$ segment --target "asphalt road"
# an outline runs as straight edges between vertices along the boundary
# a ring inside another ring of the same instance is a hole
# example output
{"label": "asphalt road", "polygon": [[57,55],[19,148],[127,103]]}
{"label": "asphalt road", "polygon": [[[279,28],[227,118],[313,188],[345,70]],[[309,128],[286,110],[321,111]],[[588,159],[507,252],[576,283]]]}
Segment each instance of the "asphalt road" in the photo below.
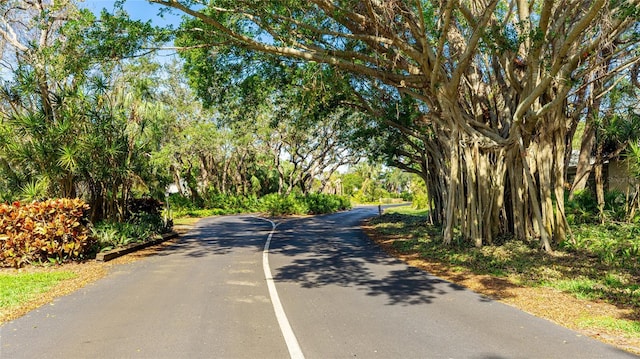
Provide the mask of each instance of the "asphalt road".
{"label": "asphalt road", "polygon": [[[399,262],[380,251],[357,228],[361,219],[375,215],[378,208],[360,207],[348,212],[309,218],[289,219],[274,226],[269,221],[248,216],[229,216],[202,220],[188,236],[152,256],[130,264],[120,266],[106,278],[0,327],[0,358],[287,358],[291,353],[308,358],[610,358],[631,358],[635,356],[486,298]],[[269,250],[264,251],[269,238]]]}

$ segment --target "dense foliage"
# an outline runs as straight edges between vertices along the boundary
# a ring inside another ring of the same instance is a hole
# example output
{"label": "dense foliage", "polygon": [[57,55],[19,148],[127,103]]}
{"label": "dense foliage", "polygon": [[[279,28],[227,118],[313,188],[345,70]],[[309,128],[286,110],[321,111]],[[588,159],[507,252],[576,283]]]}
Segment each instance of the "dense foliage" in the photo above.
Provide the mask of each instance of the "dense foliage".
{"label": "dense foliage", "polygon": [[27,264],[34,263],[62,262],[74,260],[81,260],[90,256],[95,249],[95,243],[89,232],[87,211],[90,207],[81,200],[73,199],[58,199],[56,200],[36,201],[29,203],[0,204],[0,266],[21,267]]}
{"label": "dense foliage", "polygon": [[351,208],[351,203],[349,197],[319,193],[303,195],[298,193],[283,194],[271,193],[259,198],[217,194],[212,196],[214,200],[205,202],[202,206],[192,202],[189,198],[179,195],[172,195],[169,199],[170,203],[171,215],[176,217],[187,216],[199,217],[213,215],[257,212],[266,213],[272,216],[315,214],[323,214],[330,213]]}
{"label": "dense foliage", "polygon": [[80,9],[71,1],[30,3],[2,2],[3,26],[6,41],[2,42],[3,75],[1,79],[0,104],[0,200],[8,201],[47,198],[84,198],[90,206],[91,220],[111,219],[124,220],[129,201],[142,192],[157,195],[164,180],[149,164],[148,158],[152,152],[157,151],[167,130],[167,118],[154,85],[159,66],[144,59],[128,61],[124,58],[140,54],[140,46],[150,46],[154,41],[140,34],[151,32],[151,25],[129,20],[125,15],[102,14],[99,20],[89,11]]}
{"label": "dense foliage", "polygon": [[146,242],[156,238],[157,236],[170,231],[172,226],[172,221],[163,214],[164,203],[149,197],[144,197],[130,200],[126,217],[124,221],[104,220],[96,223],[92,226],[91,231],[92,236],[96,239],[99,251],[104,251],[125,246],[132,243],[137,243]]}
{"label": "dense foliage", "polygon": [[[346,79],[356,97],[353,107],[372,116],[363,122],[372,135],[372,141],[381,140],[378,152],[394,165],[421,175],[427,183],[432,220],[443,225],[443,241],[449,244],[458,233],[478,247],[505,236],[526,240],[538,240],[547,251],[563,242],[569,231],[565,213],[564,193],[572,140],[579,123],[585,123],[577,181],[570,186],[574,189],[584,186],[582,174],[593,172],[596,182],[596,195],[601,211],[604,204],[603,164],[633,140],[637,119],[637,105],[639,64],[638,0],[586,2],[579,0],[561,2],[500,0],[484,2],[420,1],[336,1],[314,0],[299,2],[271,0],[243,1],[212,1],[203,6],[192,1],[150,0],[190,15],[180,34],[191,51],[187,61],[193,70],[192,80],[200,95],[216,88],[207,83],[209,76],[200,76],[221,63],[251,72],[252,68],[235,61],[248,53],[260,53],[251,59],[260,63],[263,56],[273,56],[293,68],[316,67],[323,63]],[[595,164],[589,160],[594,152]]]}

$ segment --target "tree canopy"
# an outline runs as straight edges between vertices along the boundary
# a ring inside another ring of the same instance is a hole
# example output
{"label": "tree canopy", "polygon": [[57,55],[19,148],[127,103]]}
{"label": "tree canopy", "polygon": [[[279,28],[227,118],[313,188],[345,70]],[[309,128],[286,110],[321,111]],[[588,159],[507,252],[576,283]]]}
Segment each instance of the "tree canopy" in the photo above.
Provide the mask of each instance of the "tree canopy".
{"label": "tree canopy", "polygon": [[[2,2],[2,61],[15,76],[4,85],[0,166],[7,175],[1,180],[12,188],[39,188],[67,195],[98,178],[123,179],[114,188],[97,191],[127,199],[134,171],[141,183],[174,179],[196,198],[211,183],[219,192],[256,193],[264,189],[309,191],[315,179],[329,179],[337,164],[355,161],[364,154],[421,176],[427,185],[432,220],[442,225],[445,243],[450,243],[455,236],[479,246],[499,238],[539,239],[542,247],[548,250],[568,237],[564,205],[565,187],[580,188],[583,174],[592,170],[601,178],[602,162],[621,152],[637,136],[640,17],[639,0],[556,1],[534,0],[433,1],[417,0],[326,1],[255,0],[243,1],[148,0],[187,15],[179,29],[155,29],[148,23],[130,20],[124,12],[102,13],[99,20],[70,1],[30,2],[25,7],[14,1]],[[205,106],[192,105],[182,81],[154,79],[153,64],[133,60],[168,40],[171,35],[184,60],[188,82]],[[113,174],[95,177],[103,168],[90,169],[78,137],[110,149]],[[584,128],[576,180],[566,185],[573,140],[579,128]],[[164,172],[152,166],[134,170],[138,151],[171,170]],[[167,124],[158,118],[181,119],[178,108],[195,110],[196,116]],[[112,130],[101,132],[99,124],[110,118]],[[186,99],[168,99],[171,89]],[[102,132],[104,142],[89,141]]]}
{"label": "tree canopy", "polygon": [[[566,160],[568,156],[567,131],[580,119],[588,101],[601,96],[620,78],[629,75],[638,62],[638,1],[479,1],[326,1],[213,1],[204,6],[194,1],[150,0],[156,3],[177,9],[207,25],[198,29],[199,44],[214,49],[222,45],[293,58],[301,61],[325,63],[350,73],[358,83],[354,90],[372,89],[389,94],[388,100],[406,94],[417,100],[420,113],[411,126],[423,134],[431,134],[430,145],[425,147],[429,171],[435,174],[429,188],[437,188],[434,207],[443,223],[445,241],[449,242],[457,230],[465,238],[479,245],[501,234],[511,234],[521,238],[540,237],[543,248],[550,249],[552,242],[565,240],[567,230],[563,204]],[[446,173],[446,179],[437,183],[436,176]],[[596,79],[606,85],[597,88],[593,84]]]}

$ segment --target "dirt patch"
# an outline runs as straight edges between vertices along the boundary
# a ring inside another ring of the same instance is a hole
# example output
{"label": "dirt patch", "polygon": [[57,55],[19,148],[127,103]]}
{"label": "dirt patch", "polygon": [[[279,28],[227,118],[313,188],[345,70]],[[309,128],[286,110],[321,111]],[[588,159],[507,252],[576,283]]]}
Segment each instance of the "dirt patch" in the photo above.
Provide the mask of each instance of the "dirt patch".
{"label": "dirt patch", "polygon": [[391,255],[404,261],[410,265],[494,299],[520,309],[531,314],[551,321],[596,339],[613,345],[636,354],[640,354],[640,339],[627,336],[624,332],[611,329],[596,329],[585,327],[584,322],[590,318],[610,317],[611,318],[640,320],[637,313],[629,309],[622,309],[608,303],[578,299],[571,295],[551,288],[539,287],[527,287],[519,285],[509,278],[475,274],[458,268],[452,268],[447,264],[425,258],[416,253],[408,254],[401,253],[393,247],[393,243],[400,238],[386,237],[375,231],[374,227],[366,224],[362,228],[369,237]]}

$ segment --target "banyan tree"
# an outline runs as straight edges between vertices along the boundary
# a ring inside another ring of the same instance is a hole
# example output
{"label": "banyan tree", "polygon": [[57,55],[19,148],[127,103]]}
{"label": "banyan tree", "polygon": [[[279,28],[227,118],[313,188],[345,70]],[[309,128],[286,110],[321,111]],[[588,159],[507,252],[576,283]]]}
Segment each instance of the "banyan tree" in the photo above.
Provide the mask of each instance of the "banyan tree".
{"label": "banyan tree", "polygon": [[479,246],[504,235],[525,239],[538,239],[546,250],[566,238],[568,230],[564,207],[565,176],[570,150],[570,137],[589,106],[621,78],[637,73],[640,7],[639,0],[510,0],[453,0],[449,1],[403,0],[230,0],[201,2],[184,0],[150,0],[156,3],[177,9],[199,20],[201,26],[190,28],[194,45],[210,47],[210,56],[216,56],[216,46],[229,45],[296,59],[327,64],[353,76],[355,92],[366,82],[381,89],[391,88],[418,101],[420,113],[410,125],[414,130],[428,131],[429,142],[425,143],[427,176],[434,216],[442,225],[445,243],[458,236]]}

